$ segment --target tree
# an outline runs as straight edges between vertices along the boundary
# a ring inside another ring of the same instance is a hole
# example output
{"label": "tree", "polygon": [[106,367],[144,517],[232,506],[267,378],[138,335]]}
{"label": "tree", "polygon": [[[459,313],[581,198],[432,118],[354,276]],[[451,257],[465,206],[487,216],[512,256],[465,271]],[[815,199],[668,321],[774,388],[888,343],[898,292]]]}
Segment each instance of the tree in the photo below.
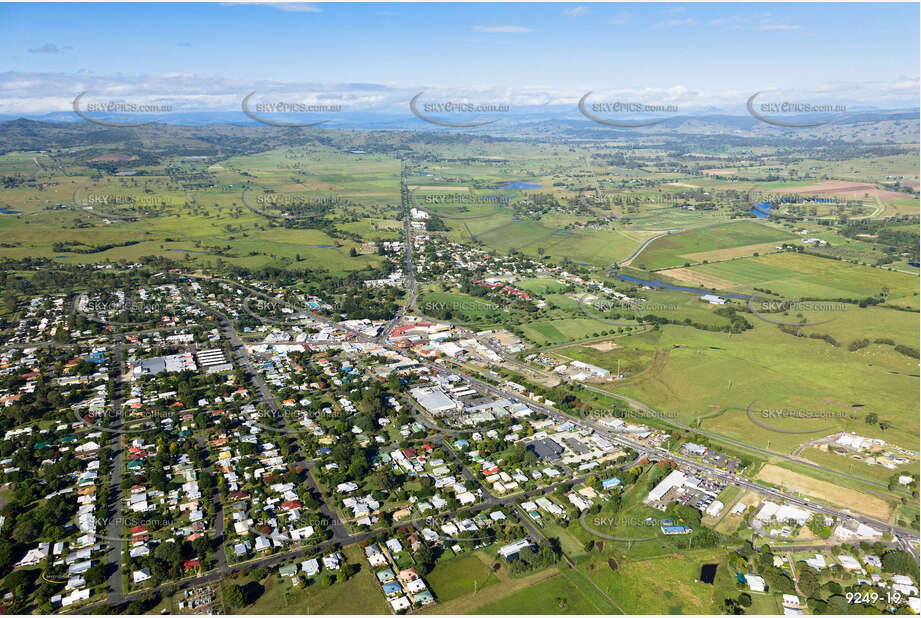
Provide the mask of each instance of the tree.
{"label": "tree", "polygon": [[881,561],[883,569],[887,572],[900,574],[917,573],[917,566],[911,554],[903,550],[893,550],[883,554]]}
{"label": "tree", "polygon": [[232,607],[238,608],[244,606],[245,599],[242,587],[239,585],[234,583],[224,588],[223,596],[226,603]]}

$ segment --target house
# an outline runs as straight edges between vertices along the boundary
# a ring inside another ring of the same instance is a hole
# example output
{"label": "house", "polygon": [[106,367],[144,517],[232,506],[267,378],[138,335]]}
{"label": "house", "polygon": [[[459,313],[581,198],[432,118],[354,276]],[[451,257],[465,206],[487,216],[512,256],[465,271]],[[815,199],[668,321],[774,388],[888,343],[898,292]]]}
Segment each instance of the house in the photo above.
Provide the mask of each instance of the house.
{"label": "house", "polygon": [[391,598],[403,595],[402,589],[399,583],[395,582],[390,582],[388,583],[382,584],[382,589],[386,597]]}
{"label": "house", "polygon": [[392,569],[387,568],[376,573],[376,577],[381,584],[389,583],[395,581],[396,577]]}
{"label": "house", "polygon": [[306,576],[312,577],[320,573],[320,568],[319,563],[317,559],[312,559],[301,562],[301,569]]}
{"label": "house", "polygon": [[132,575],[134,584],[140,583],[147,580],[151,578],[151,574],[148,568],[143,569],[134,571]]}
{"label": "house", "polygon": [[753,574],[745,575],[745,579],[750,591],[757,592],[765,592],[765,582],[763,578],[759,576]]}
{"label": "house", "polygon": [[782,597],[782,603],[784,608],[797,609],[801,609],[801,603],[799,597],[795,595],[783,594]]}
{"label": "house", "polygon": [[349,493],[354,491],[358,489],[358,484],[350,481],[338,484],[336,489],[338,493]]}
{"label": "house", "polygon": [[427,605],[433,603],[435,600],[431,592],[426,589],[413,594],[414,601],[420,605]]}
{"label": "house", "polygon": [[294,563],[284,565],[279,568],[279,575],[282,577],[292,577],[296,575],[298,571],[298,564]]}
{"label": "house", "polygon": [[498,555],[508,561],[513,559],[517,559],[518,553],[523,549],[532,545],[529,539],[526,538],[506,545],[499,549]]}
{"label": "house", "polygon": [[47,557],[50,549],[50,543],[46,542],[42,542],[35,548],[29,550],[17,564],[17,566],[36,566]]}
{"label": "house", "polygon": [[400,553],[403,549],[403,547],[399,540],[392,538],[384,542],[391,554],[395,554]]}
{"label": "house", "polygon": [[602,488],[605,490],[611,490],[616,488],[622,485],[622,481],[615,477],[613,477],[602,481]]}
{"label": "house", "polygon": [[862,523],[854,519],[836,525],[834,532],[835,537],[845,542],[854,540],[869,541],[874,541],[882,538],[881,532]]}
{"label": "house", "polygon": [[853,556],[845,554],[838,555],[838,560],[842,567],[849,571],[863,571],[862,567],[861,567],[859,562]]}
{"label": "house", "polygon": [[405,595],[390,601],[391,606],[395,612],[400,612],[405,610],[411,607],[411,604],[409,600]]}
{"label": "house", "polygon": [[427,587],[422,579],[415,579],[406,583],[406,591],[414,596],[423,591],[427,590]]}
{"label": "house", "polygon": [[339,570],[343,557],[341,553],[336,552],[323,557],[323,566],[328,570]]}

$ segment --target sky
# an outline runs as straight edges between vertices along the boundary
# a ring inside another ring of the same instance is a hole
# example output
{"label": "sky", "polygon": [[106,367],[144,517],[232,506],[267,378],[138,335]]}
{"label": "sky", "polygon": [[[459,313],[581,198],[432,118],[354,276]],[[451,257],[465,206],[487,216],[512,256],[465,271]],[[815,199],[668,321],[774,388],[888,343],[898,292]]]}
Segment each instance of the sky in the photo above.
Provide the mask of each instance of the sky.
{"label": "sky", "polygon": [[0,4],[0,114],[68,111],[75,96],[85,90],[99,100],[130,100],[165,103],[187,111],[239,109],[240,98],[255,90],[268,97],[278,93],[303,101],[338,100],[355,109],[394,108],[419,91],[438,92],[448,98],[510,101],[516,105],[573,104],[588,91],[653,103],[673,103],[689,108],[743,109],[746,98],[756,91],[779,89],[807,99],[886,107],[919,106],[919,3],[887,4],[584,3],[580,4],[411,4],[407,3],[317,4],[192,3],[170,4],[20,4]]}

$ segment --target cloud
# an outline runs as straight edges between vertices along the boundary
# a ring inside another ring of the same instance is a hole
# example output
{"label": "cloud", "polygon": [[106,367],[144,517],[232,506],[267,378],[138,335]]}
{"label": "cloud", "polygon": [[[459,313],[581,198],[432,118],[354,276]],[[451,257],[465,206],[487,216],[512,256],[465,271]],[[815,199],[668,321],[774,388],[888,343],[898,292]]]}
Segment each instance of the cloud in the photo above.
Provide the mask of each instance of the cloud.
{"label": "cloud", "polygon": [[624,24],[628,22],[631,14],[624,13],[608,18],[607,23],[611,25],[617,25]]}
{"label": "cloud", "polygon": [[753,29],[759,30],[772,31],[791,31],[800,30],[801,26],[794,24],[765,23],[764,23],[754,27]]}
{"label": "cloud", "polygon": [[64,50],[70,49],[68,46],[62,49],[53,43],[47,43],[37,48],[33,48],[26,50],[30,53],[45,53],[56,54],[63,53]]}
{"label": "cloud", "polygon": [[[704,109],[720,109],[727,113],[746,114],[745,102],[757,88],[708,90],[677,84],[668,87],[606,90],[590,83],[581,88],[535,86],[516,88],[498,87],[465,87],[449,88],[417,83],[347,83],[286,82],[264,79],[241,79],[209,74],[178,73],[133,75],[99,75],[76,71],[39,73],[0,72],[0,114],[41,114],[49,112],[71,112],[74,96],[85,91],[83,103],[120,101],[171,106],[175,112],[240,112],[242,97],[256,90],[253,101],[280,101],[313,104],[341,104],[346,112],[408,114],[408,101],[422,90],[426,101],[467,101],[477,103],[508,103],[513,109],[531,106],[557,106],[576,115],[578,99],[592,89],[591,102],[620,101],[676,105],[682,114]],[[918,77],[910,72],[890,81],[856,81],[823,83],[796,93],[796,100],[844,103],[848,106],[881,106],[887,109],[917,107]]]}
{"label": "cloud", "polygon": [[192,44],[188,42],[177,42],[176,45],[182,47],[193,47],[193,44]]}
{"label": "cloud", "polygon": [[321,8],[312,4],[297,2],[275,2],[271,3],[249,2],[223,2],[221,6],[263,6],[273,8],[287,12],[303,12],[318,13],[323,12]]}
{"label": "cloud", "polygon": [[676,19],[658,23],[654,27],[672,27],[689,26],[697,24],[696,20],[689,18],[684,19]]}
{"label": "cloud", "polygon": [[802,29],[800,25],[790,23],[789,18],[784,18],[777,20],[771,19],[770,13],[765,13],[756,18],[752,17],[744,17],[736,15],[717,18],[709,21],[709,25],[717,27],[725,26],[738,31],[794,31]]}
{"label": "cloud", "polygon": [[589,9],[583,6],[575,6],[577,7],[568,8],[563,10],[563,14],[567,16],[574,17],[580,17],[589,14]]}
{"label": "cloud", "polygon": [[479,32],[500,33],[524,33],[533,31],[533,29],[528,27],[512,25],[497,25],[493,26],[481,25],[474,25],[472,29]]}

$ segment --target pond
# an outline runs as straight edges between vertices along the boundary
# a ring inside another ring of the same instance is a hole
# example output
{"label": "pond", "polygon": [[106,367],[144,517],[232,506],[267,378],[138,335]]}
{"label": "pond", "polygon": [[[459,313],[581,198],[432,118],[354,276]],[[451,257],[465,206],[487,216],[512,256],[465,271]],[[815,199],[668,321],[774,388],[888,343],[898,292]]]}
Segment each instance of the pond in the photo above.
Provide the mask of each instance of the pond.
{"label": "pond", "polygon": [[[704,295],[713,293],[713,291],[701,289],[682,286],[678,286],[662,282],[658,280],[646,280],[637,278],[629,275],[617,274],[615,278],[656,288],[687,292]],[[748,296],[732,294],[722,294],[722,296],[742,300],[748,300]]]}
{"label": "pond", "polygon": [[524,181],[505,181],[488,187],[492,189],[536,189],[543,188],[541,184],[522,182]]}
{"label": "pond", "polygon": [[749,212],[753,214],[759,218],[766,219],[770,217],[771,206],[771,202],[758,202]]}
{"label": "pond", "polygon": [[701,582],[712,585],[715,579],[718,564],[705,564],[701,566],[700,579]]}

